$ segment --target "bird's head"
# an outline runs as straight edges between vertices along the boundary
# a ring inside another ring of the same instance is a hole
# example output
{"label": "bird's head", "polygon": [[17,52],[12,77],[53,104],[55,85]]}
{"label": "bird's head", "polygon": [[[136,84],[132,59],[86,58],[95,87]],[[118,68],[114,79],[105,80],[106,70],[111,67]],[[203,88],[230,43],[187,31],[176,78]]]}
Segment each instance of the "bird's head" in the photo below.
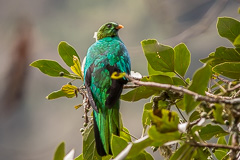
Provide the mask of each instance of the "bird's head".
{"label": "bird's head", "polygon": [[122,28],[123,28],[123,26],[114,22],[110,22],[108,23],[107,23],[101,26],[98,31],[97,36],[97,40],[99,40],[106,37],[111,37],[118,36],[118,30]]}

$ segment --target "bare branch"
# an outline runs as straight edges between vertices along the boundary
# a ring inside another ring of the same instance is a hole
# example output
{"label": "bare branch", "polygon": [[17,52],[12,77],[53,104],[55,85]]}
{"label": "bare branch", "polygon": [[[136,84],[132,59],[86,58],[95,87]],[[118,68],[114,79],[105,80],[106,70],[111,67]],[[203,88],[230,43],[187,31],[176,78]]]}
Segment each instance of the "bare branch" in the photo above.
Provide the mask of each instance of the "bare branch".
{"label": "bare branch", "polygon": [[220,144],[209,143],[205,143],[195,142],[193,141],[188,143],[192,146],[200,147],[215,148],[219,148],[230,149],[236,151],[240,151],[240,146],[232,146]]}
{"label": "bare branch", "polygon": [[132,78],[127,75],[124,76],[129,79],[132,82],[137,85],[144,86],[155,87],[163,89],[168,90],[174,91],[178,93],[184,93],[190,95],[194,97],[196,101],[205,101],[211,103],[217,103],[234,104],[240,104],[240,98],[230,99],[221,99],[220,97],[216,98],[214,98],[206,96],[201,95],[197,93],[181,87],[174,86],[169,84],[165,84],[152,82],[145,82],[136,80]]}

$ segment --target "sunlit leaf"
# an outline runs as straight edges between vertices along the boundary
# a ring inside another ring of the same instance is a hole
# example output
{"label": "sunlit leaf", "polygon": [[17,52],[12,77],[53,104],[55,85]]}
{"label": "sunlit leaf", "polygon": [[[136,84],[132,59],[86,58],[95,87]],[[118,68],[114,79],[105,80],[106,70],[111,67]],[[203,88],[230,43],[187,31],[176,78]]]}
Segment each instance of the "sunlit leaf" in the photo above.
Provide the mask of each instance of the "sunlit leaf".
{"label": "sunlit leaf", "polygon": [[77,53],[73,47],[66,42],[62,41],[63,42],[60,42],[58,46],[58,50],[59,54],[65,63],[70,67],[74,65],[73,58],[73,56],[76,56],[80,61],[80,59]]}
{"label": "sunlit leaf", "polygon": [[69,95],[76,95],[76,92],[78,88],[76,86],[68,84],[67,84],[63,86],[62,86],[61,90]]}
{"label": "sunlit leaf", "polygon": [[83,79],[83,77],[81,69],[81,65],[79,60],[77,56],[74,55],[73,57],[73,61],[74,65],[70,67],[72,71],[82,79]]}

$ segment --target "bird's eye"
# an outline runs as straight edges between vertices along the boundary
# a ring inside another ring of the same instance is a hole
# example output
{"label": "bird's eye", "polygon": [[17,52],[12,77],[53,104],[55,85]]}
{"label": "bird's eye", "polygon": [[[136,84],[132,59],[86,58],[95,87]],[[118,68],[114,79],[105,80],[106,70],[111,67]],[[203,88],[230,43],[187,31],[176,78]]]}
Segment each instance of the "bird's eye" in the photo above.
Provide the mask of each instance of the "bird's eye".
{"label": "bird's eye", "polygon": [[113,25],[109,24],[107,26],[108,28],[112,28],[110,27]]}

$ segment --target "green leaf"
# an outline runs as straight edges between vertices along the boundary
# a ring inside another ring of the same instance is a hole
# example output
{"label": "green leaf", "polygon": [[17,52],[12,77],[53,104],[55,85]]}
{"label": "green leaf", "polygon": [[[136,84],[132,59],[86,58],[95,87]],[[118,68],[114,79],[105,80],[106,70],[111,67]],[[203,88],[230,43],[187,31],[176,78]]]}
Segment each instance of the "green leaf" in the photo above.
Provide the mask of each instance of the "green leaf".
{"label": "green leaf", "polygon": [[145,155],[145,160],[154,160],[152,156],[151,157],[151,153],[150,155],[149,153],[145,151],[144,153]]}
{"label": "green leaf", "polygon": [[51,100],[56,99],[62,97],[72,98],[76,96],[75,94],[68,94],[65,92],[61,90],[57,90],[59,91],[55,91],[49,94],[46,98],[46,99]]}
{"label": "green leaf", "polygon": [[149,102],[151,103],[146,103],[144,106],[142,118],[142,123],[143,127],[147,127],[145,126],[150,125],[151,121],[150,117],[150,113],[152,113],[152,110],[153,102]]}
{"label": "green leaf", "polygon": [[118,136],[114,135],[112,135],[111,143],[111,147],[113,155],[113,157],[116,157],[123,149],[124,151],[125,146],[126,148],[128,144],[126,140]]}
{"label": "green leaf", "polygon": [[200,62],[205,63],[209,62],[213,60],[214,60],[215,56],[215,52],[211,52],[213,53],[210,53],[208,57],[201,59],[200,58]]}
{"label": "green leaf", "polygon": [[176,74],[173,72],[163,72],[154,70],[148,62],[148,72],[149,76],[156,75],[162,75],[170,77],[174,77]]}
{"label": "green leaf", "polygon": [[[130,91],[123,95],[121,95],[121,99],[127,101],[137,101],[141,99],[145,99],[150,97],[151,96],[156,93],[158,93],[162,90],[159,88],[152,87],[140,86]],[[152,75],[154,76],[150,76],[142,78],[141,81],[148,82],[152,82],[168,84],[173,84],[173,82],[171,78],[167,76],[159,75]]]}
{"label": "green leaf", "polygon": [[236,39],[239,34],[240,36],[240,22],[235,19],[228,17],[220,17],[219,19],[218,17],[217,28],[220,36],[221,36],[228,39],[229,40],[233,43],[235,39]]}
{"label": "green leaf", "polygon": [[83,75],[81,69],[81,65],[79,60],[77,56],[73,56],[73,63],[74,65],[70,67],[73,72],[80,77],[80,79],[84,80],[83,79]]}
{"label": "green leaf", "polygon": [[70,67],[74,65],[73,58],[73,56],[76,56],[80,61],[80,59],[77,53],[73,47],[66,42],[62,41],[63,42],[60,42],[58,46],[58,50],[59,54],[65,63]]}
{"label": "green leaf", "polygon": [[213,71],[218,73],[226,77],[234,79],[240,79],[240,62],[226,62],[215,66],[213,69]]}
{"label": "green leaf", "polygon": [[221,124],[224,124],[224,121],[222,116],[223,110],[223,106],[219,104],[215,104],[215,109],[213,110],[213,114],[214,118],[216,121],[217,122]]}
{"label": "green leaf", "polygon": [[80,154],[79,156],[74,159],[75,160],[83,160],[83,154]]}
{"label": "green leaf", "polygon": [[183,144],[171,157],[170,160],[191,160],[192,156],[193,157],[195,150],[195,148],[187,144]]}
{"label": "green leaf", "polygon": [[76,92],[78,88],[76,86],[68,84],[67,84],[63,86],[62,86],[61,90],[67,94],[71,96],[72,95],[76,95]]}
{"label": "green leaf", "polygon": [[220,47],[216,49],[214,56],[214,60],[210,63],[208,63],[212,66],[215,66],[222,63],[227,62],[240,62],[240,55],[237,51],[236,49],[232,48],[231,48]]}
{"label": "green leaf", "polygon": [[123,127],[121,131],[120,132],[120,137],[124,139],[125,141],[130,142],[131,142],[131,139],[130,134],[127,128]]}
{"label": "green leaf", "polygon": [[205,126],[200,129],[199,132],[200,137],[204,140],[210,140],[213,136],[218,137],[224,136],[229,134],[229,133],[225,131],[218,125],[215,125],[209,124]]}
{"label": "green leaf", "polygon": [[[192,82],[189,87],[188,89],[197,93],[201,95],[204,95],[210,78],[212,73],[211,68],[207,63],[206,65],[196,71],[194,74]],[[189,96],[191,95],[184,94],[184,99],[185,109],[187,113],[189,113],[201,102],[196,102],[194,98],[195,97]]]}
{"label": "green leaf", "polygon": [[164,109],[160,109],[158,110],[154,110],[154,113],[151,114],[151,118],[152,122],[156,127],[159,132],[164,133],[169,132],[173,132],[178,130],[179,118],[177,113],[173,111],[171,111]]}
{"label": "green leaf", "polygon": [[69,75],[71,74],[59,64],[55,61],[49,60],[37,60],[30,64],[30,66],[38,68],[39,70],[45,74],[50,75],[48,76],[58,77],[62,77],[73,78]]}
{"label": "green leaf", "polygon": [[152,126],[148,131],[149,138],[150,137],[153,141],[153,145],[157,146],[161,146],[166,143],[169,142],[177,140],[180,140],[181,136],[181,135],[178,131],[170,132],[163,133],[159,132],[156,126]]}
{"label": "green leaf", "polygon": [[153,140],[148,137],[150,136],[145,136],[132,143],[132,145],[131,149],[128,154],[127,158],[131,158],[134,157],[144,150],[146,147],[151,146],[151,145],[153,142]]}
{"label": "green leaf", "polygon": [[141,86],[139,87],[138,87],[130,91],[125,94],[121,95],[121,99],[127,101],[133,102],[137,101],[141,99],[145,99],[148,98],[158,91],[150,89],[149,87]]}
{"label": "green leaf", "polygon": [[174,50],[170,46],[166,46],[158,43],[157,40],[151,39],[147,40],[144,40],[141,42],[144,53],[148,61],[148,62],[155,71],[170,72],[174,72]]}
{"label": "green leaf", "polygon": [[202,147],[201,148],[199,147],[195,150],[197,151],[193,158],[195,159],[193,160],[197,159],[195,160],[208,160],[210,158],[211,154],[209,150],[209,149]]}
{"label": "green leaf", "polygon": [[172,77],[173,84],[177,86],[186,86],[186,82],[185,84],[184,81],[181,79],[177,77]]}
{"label": "green leaf", "polygon": [[190,60],[191,60],[190,56],[191,56],[189,51],[185,44],[181,43],[176,46],[175,45],[174,52],[175,52],[174,55],[174,70],[183,77],[184,77],[190,64]]}
{"label": "green leaf", "polygon": [[101,158],[97,153],[96,149],[94,133],[93,124],[89,124],[85,129],[85,131],[83,133],[83,159],[86,160],[101,159]]}
{"label": "green leaf", "polygon": [[65,143],[63,142],[61,143],[60,143],[55,152],[54,156],[54,160],[63,160],[65,155]]}
{"label": "green leaf", "polygon": [[240,35],[238,35],[236,39],[235,39],[233,44],[235,45],[233,46],[240,47]]}
{"label": "green leaf", "polygon": [[189,121],[192,122],[200,118],[200,116],[199,112],[195,111],[194,111],[189,118]]}
{"label": "green leaf", "polygon": [[[214,153],[215,157],[218,159],[223,159],[227,154],[229,150],[230,149],[217,148]],[[221,137],[220,136],[217,142],[217,144],[222,144],[227,145],[227,143],[224,136]]]}

